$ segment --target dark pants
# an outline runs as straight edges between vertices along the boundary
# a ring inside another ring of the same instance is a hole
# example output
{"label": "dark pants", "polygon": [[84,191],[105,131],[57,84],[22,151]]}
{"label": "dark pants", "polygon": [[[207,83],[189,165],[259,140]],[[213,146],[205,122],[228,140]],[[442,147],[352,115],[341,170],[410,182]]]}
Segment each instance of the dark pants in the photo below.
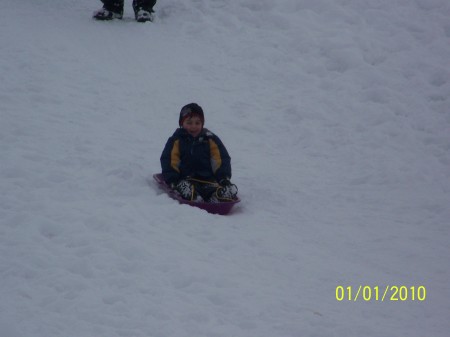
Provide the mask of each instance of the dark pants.
{"label": "dark pants", "polygon": [[[132,4],[134,9],[141,7],[146,10],[152,12],[153,12],[153,6],[156,4],[157,0],[133,0],[133,4]],[[124,4],[124,0],[101,0],[107,9],[114,10],[120,9],[122,12]]]}
{"label": "dark pants", "polygon": [[196,179],[187,179],[194,187],[194,197],[195,199],[195,195],[200,195],[204,201],[209,201],[220,185],[215,181],[208,181]]}

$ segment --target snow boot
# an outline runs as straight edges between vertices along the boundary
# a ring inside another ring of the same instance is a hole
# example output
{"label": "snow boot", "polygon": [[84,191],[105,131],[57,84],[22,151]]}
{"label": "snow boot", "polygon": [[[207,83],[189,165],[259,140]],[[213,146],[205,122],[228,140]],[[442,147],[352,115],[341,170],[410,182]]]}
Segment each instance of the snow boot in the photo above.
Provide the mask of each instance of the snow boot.
{"label": "snow boot", "polygon": [[238,189],[236,185],[230,183],[229,185],[219,187],[216,192],[216,196],[219,201],[230,201],[236,199],[238,191]]}
{"label": "snow boot", "polygon": [[123,15],[123,8],[124,4],[123,1],[111,1],[103,0],[104,6],[93,14],[93,18],[99,20],[104,21],[116,19],[122,19]]}
{"label": "snow boot", "polygon": [[142,22],[153,21],[154,17],[153,5],[154,6],[156,2],[157,1],[133,0],[133,4],[132,4],[135,15],[135,18],[137,22]]}
{"label": "snow boot", "polygon": [[194,185],[189,181],[185,180],[181,180],[176,184],[175,189],[181,196],[184,199],[192,201],[195,197]]}

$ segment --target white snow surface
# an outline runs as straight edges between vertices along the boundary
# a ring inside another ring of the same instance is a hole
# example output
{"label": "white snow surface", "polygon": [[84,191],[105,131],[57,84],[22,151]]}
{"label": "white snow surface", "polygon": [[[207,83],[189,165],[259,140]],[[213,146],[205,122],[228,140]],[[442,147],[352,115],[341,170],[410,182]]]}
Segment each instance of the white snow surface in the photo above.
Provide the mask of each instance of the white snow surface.
{"label": "white snow surface", "polygon": [[[125,2],[125,20],[97,23],[90,16],[102,3],[90,0],[0,1],[0,337],[308,337],[448,336],[450,325],[450,6],[449,0],[208,0],[159,0],[154,23],[135,23],[130,0]],[[176,128],[180,107],[197,101],[205,110],[206,126],[221,137],[232,157],[233,181],[238,185],[242,202],[226,217],[179,204],[157,189],[150,176],[160,171],[159,157],[166,141]],[[380,300],[384,288],[392,286],[427,287],[426,299],[398,301]],[[380,286],[380,298],[336,301],[336,287]]]}

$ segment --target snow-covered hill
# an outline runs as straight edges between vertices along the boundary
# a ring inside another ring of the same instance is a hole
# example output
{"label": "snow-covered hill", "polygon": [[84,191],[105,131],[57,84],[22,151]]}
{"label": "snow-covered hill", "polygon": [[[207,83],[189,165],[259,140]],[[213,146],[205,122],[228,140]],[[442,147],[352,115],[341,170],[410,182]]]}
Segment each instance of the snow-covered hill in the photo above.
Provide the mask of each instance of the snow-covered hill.
{"label": "snow-covered hill", "polygon": [[[276,0],[159,0],[154,23],[138,24],[132,18],[131,0],[126,0],[124,21],[96,22],[90,16],[102,3],[87,0],[1,1],[0,24],[0,337],[210,337],[447,336],[450,329],[450,244],[450,3],[446,0]],[[242,201],[230,216],[215,216],[187,206],[181,206],[158,191],[148,178],[160,170],[159,157],[165,142],[177,126],[179,108],[190,102],[198,102],[205,110],[206,126],[221,137],[232,156],[233,180],[239,187]],[[336,287],[353,287],[353,299],[360,285],[373,287],[370,300],[336,301]],[[404,301],[391,301],[381,296],[387,286],[407,286],[409,297]],[[411,287],[426,287],[426,300],[412,300]],[[379,286],[379,300],[375,300],[375,286]]]}

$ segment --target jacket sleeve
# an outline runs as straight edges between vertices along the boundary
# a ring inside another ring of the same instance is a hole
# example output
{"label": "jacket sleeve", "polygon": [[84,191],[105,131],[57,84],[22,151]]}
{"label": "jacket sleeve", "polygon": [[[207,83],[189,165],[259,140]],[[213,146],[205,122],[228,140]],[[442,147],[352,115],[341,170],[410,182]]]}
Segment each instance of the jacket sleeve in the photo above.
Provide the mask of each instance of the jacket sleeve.
{"label": "jacket sleeve", "polygon": [[220,138],[214,135],[209,139],[210,146],[211,158],[211,166],[216,179],[219,181],[225,178],[231,178],[232,173],[231,170],[231,159],[226,148],[220,139]]}
{"label": "jacket sleeve", "polygon": [[180,158],[180,154],[179,139],[172,136],[168,140],[162,153],[160,159],[162,170],[162,172],[165,182],[169,184],[174,183],[178,181],[180,176],[180,170],[179,168],[181,159]]}

